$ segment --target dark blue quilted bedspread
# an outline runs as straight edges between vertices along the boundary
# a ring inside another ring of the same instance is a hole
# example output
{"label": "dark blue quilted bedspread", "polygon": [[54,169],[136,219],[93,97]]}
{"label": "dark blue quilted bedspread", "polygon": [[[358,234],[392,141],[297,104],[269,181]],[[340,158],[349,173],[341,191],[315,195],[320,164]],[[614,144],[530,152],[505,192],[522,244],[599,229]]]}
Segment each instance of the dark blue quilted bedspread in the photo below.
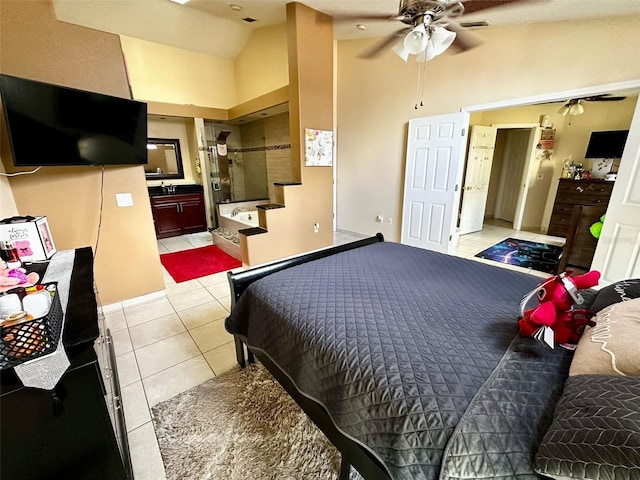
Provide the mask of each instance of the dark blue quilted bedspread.
{"label": "dark blue quilted bedspread", "polygon": [[250,346],[266,352],[292,379],[299,390],[325,406],[339,430],[367,447],[386,465],[393,479],[538,478],[530,467],[536,447],[548,425],[568,369],[570,357],[566,351],[544,349],[533,340],[517,338],[517,318],[520,299],[539,282],[539,278],[473,261],[384,241],[277,272],[252,284],[243,294],[226,323],[227,331],[245,336]]}

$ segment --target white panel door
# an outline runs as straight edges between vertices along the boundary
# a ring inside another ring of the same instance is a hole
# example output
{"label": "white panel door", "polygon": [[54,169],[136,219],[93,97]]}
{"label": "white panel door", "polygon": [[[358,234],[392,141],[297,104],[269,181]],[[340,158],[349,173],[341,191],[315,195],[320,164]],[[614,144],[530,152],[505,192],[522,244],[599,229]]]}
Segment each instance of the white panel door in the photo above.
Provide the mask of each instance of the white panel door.
{"label": "white panel door", "polygon": [[466,131],[469,121],[469,114],[464,112],[453,114],[413,119],[409,123],[405,177],[401,242],[405,244],[451,254],[451,240],[455,229],[460,198],[460,188],[463,166],[463,155],[466,142]]}
{"label": "white panel door", "polygon": [[460,218],[460,235],[482,230],[486,205],[497,132],[496,127],[476,125],[471,127],[470,134],[470,143],[467,158],[466,172],[462,195],[462,202]]}
{"label": "white panel door", "polygon": [[609,203],[601,234],[597,246],[591,268],[602,272],[601,284],[611,283],[619,280],[640,278],[640,108],[637,104],[627,141],[616,180]]}

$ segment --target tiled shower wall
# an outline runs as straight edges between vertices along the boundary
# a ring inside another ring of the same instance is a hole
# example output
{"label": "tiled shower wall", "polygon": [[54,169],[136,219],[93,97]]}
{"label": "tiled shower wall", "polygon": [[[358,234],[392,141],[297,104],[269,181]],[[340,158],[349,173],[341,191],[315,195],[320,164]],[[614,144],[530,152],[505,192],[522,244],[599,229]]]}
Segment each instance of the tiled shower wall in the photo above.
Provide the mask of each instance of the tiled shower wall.
{"label": "tiled shower wall", "polygon": [[275,188],[273,184],[276,182],[288,183],[299,180],[292,177],[292,166],[290,139],[289,114],[286,112],[265,119],[266,145],[277,147],[267,150],[267,168],[269,184],[269,198],[273,203],[275,200]]}
{"label": "tiled shower wall", "polygon": [[[289,114],[286,112],[260,120],[255,121],[241,127],[244,153],[244,158],[251,154],[266,156],[266,170],[268,194],[271,201],[275,202],[275,189],[273,183],[278,182],[290,182],[295,181],[292,177],[289,125]],[[245,166],[245,183],[248,192],[250,182],[249,177],[253,176],[257,180],[259,176],[263,178],[264,172],[256,167],[255,176],[249,173]],[[254,153],[244,150],[252,147],[264,147]]]}
{"label": "tiled shower wall", "polygon": [[237,125],[226,124],[221,122],[206,124],[211,130],[206,132],[210,145],[215,145],[214,134],[227,129],[233,133],[227,137],[228,157],[231,162],[229,169],[232,180],[233,202],[249,199],[269,198],[271,202],[275,202],[275,182],[287,183],[299,181],[293,178],[291,164],[291,153],[289,127],[289,116],[288,112],[275,115],[254,121],[249,123]]}
{"label": "tiled shower wall", "polygon": [[244,173],[245,199],[268,198],[268,183],[266,162],[264,122],[260,120],[241,125],[243,163],[242,168]]}

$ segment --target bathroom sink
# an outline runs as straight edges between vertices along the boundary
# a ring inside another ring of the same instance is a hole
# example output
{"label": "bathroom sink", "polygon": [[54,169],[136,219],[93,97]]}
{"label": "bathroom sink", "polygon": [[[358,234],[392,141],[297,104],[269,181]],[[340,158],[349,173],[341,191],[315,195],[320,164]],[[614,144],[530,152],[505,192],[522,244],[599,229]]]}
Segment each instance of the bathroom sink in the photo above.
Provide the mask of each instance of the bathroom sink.
{"label": "bathroom sink", "polygon": [[182,194],[191,193],[199,193],[204,191],[202,185],[196,184],[187,184],[183,185],[179,184],[175,184],[170,192],[166,187],[169,185],[165,185],[164,189],[160,186],[149,186],[148,188],[149,196],[151,197],[155,196],[170,195]]}

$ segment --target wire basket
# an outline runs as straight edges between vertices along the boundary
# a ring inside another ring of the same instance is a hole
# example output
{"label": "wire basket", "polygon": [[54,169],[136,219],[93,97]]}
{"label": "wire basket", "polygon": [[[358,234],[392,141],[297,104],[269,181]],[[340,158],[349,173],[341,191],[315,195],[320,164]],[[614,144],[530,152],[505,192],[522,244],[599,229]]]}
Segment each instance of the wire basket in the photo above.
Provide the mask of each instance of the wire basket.
{"label": "wire basket", "polygon": [[[58,346],[61,334],[63,319],[63,314],[56,283],[56,287],[53,293],[51,305],[46,315],[40,317],[0,326],[0,369],[11,368],[33,359],[52,353]],[[52,284],[44,284],[47,286]]]}

